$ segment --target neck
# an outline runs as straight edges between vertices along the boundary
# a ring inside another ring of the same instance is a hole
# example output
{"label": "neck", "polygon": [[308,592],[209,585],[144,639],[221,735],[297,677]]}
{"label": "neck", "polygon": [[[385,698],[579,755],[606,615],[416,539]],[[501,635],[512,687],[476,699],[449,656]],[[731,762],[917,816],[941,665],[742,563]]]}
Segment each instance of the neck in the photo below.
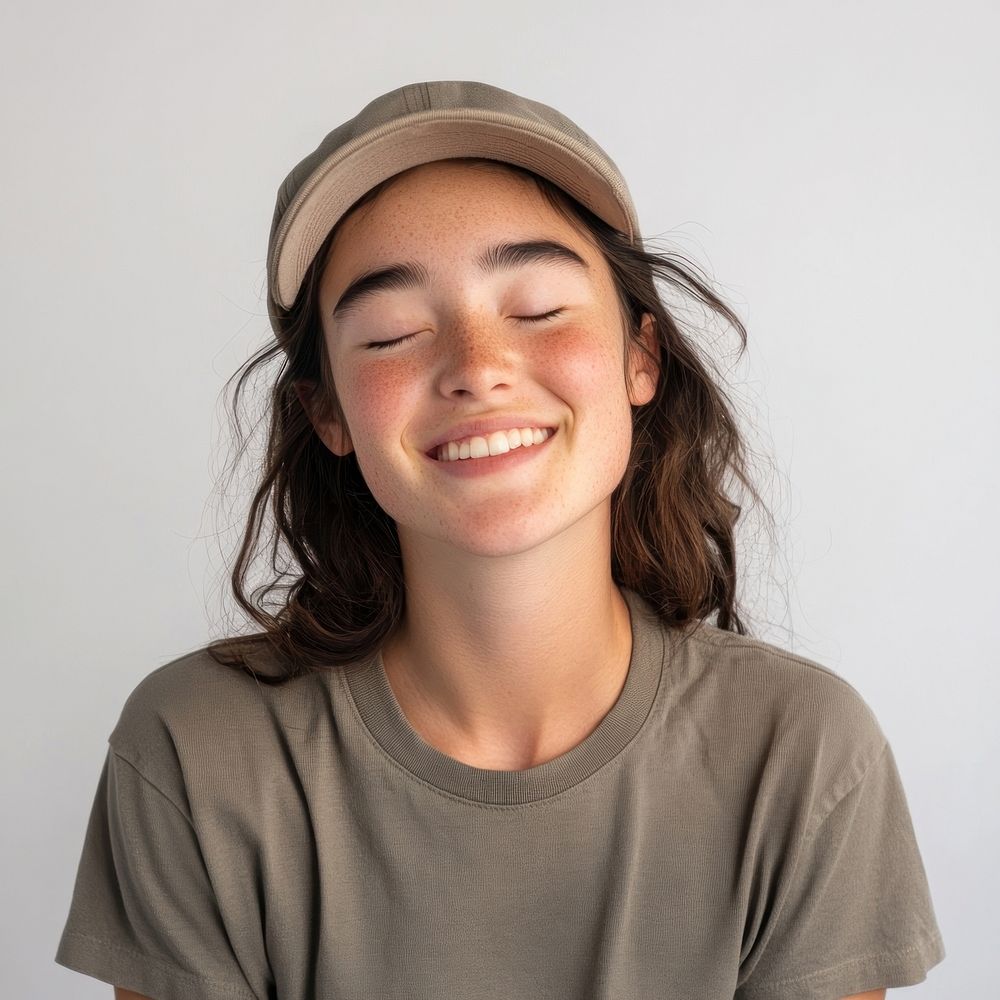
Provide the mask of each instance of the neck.
{"label": "neck", "polygon": [[473,766],[518,770],[536,765],[568,751],[592,732],[618,699],[627,675],[631,653],[631,629],[628,608],[610,573],[610,535],[595,533],[609,541],[605,547],[566,550],[567,539],[555,539],[514,556],[434,559],[434,552],[404,542],[404,567],[419,567],[419,574],[406,575],[406,613],[402,624],[383,644],[382,657],[387,679],[406,718],[426,743]]}

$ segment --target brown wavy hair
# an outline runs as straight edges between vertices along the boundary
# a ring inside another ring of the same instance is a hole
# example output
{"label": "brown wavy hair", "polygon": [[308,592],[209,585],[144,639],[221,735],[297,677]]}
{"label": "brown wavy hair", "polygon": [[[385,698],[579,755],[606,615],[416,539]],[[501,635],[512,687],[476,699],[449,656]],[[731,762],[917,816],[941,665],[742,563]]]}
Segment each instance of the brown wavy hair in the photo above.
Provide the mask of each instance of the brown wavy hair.
{"label": "brown wavy hair", "polygon": [[[266,684],[277,685],[302,674],[356,663],[373,655],[404,616],[404,580],[396,524],[377,504],[362,476],[354,452],[337,457],[321,442],[303,406],[308,405],[316,420],[342,417],[319,314],[317,289],[342,219],[330,232],[305,275],[297,300],[287,311],[268,301],[277,337],[237,369],[233,408],[240,454],[247,445],[240,432],[239,399],[252,372],[276,359],[282,363],[269,393],[269,430],[262,467],[229,583],[237,602],[262,630],[217,640],[205,648],[217,662],[252,674]],[[639,237],[634,244],[549,180],[511,164],[477,158],[459,159],[471,167],[507,170],[531,180],[550,204],[602,252],[613,274],[625,336],[648,354],[638,332],[644,312],[655,317],[659,372],[655,396],[646,404],[633,407],[632,446],[627,470],[611,496],[612,574],[615,583],[642,594],[666,625],[691,631],[714,614],[716,628],[747,634],[738,605],[735,528],[742,509],[726,492],[726,477],[732,477],[763,507],[749,475],[747,451],[730,400],[710,372],[711,365],[656,289],[656,279],[715,313],[739,333],[741,356],[748,340],[744,325],[693,264],[675,251],[654,252]],[[247,579],[268,510],[274,523],[270,536],[270,580],[248,593]],[[248,656],[263,646],[279,660],[280,674],[268,678],[253,670]],[[368,191],[351,206],[344,218],[375,199],[402,175],[397,174]],[[291,571],[279,568],[279,547],[283,541],[298,565]]]}

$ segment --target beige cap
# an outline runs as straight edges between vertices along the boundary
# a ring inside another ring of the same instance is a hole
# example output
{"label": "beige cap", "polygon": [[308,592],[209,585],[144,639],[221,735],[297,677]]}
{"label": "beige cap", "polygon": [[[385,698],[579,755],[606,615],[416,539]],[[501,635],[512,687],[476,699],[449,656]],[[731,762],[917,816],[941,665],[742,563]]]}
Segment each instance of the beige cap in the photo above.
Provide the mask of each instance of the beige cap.
{"label": "beige cap", "polygon": [[382,181],[417,164],[457,157],[484,157],[522,166],[552,181],[634,243],[639,231],[634,205],[621,172],[601,147],[566,116],[546,105],[487,84],[471,81],[432,81],[407,85],[375,98],[354,117],[329,133],[317,148],[291,170],[278,191],[268,247],[268,310],[274,325],[276,305],[288,310],[297,296],[306,271],[329,232],[358,198]]}

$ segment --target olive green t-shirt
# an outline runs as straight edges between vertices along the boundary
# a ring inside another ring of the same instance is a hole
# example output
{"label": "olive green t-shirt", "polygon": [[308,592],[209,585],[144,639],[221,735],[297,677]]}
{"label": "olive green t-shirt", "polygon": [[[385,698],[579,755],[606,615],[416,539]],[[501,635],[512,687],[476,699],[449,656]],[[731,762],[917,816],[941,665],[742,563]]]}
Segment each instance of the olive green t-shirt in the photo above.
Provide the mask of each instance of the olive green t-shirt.
{"label": "olive green t-shirt", "polygon": [[68,968],[161,1000],[591,1000],[832,1000],[865,990],[918,983],[945,955],[895,758],[871,710],[849,683],[819,664],[773,645],[703,624],[690,638],[664,625],[642,596],[622,588],[631,616],[632,650],[628,676],[615,705],[586,739],[563,755],[524,771],[494,771],[466,765],[422,741],[399,707],[378,656],[272,689],[195,651],[153,670],[133,689],[108,740],[67,920],[54,960]]}

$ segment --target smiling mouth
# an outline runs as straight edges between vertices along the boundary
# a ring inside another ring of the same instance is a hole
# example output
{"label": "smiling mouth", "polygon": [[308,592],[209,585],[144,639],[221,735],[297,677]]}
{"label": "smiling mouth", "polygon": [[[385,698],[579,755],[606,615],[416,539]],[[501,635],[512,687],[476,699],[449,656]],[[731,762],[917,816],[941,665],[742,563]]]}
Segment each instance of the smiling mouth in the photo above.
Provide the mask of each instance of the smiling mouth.
{"label": "smiling mouth", "polygon": [[[431,460],[445,464],[454,464],[462,462],[480,461],[491,458],[499,458],[514,451],[529,450],[547,443],[558,432],[556,427],[545,427],[540,429],[547,431],[545,438],[540,442],[529,445],[520,444],[508,448],[508,452],[499,452],[495,454],[488,454],[483,456],[451,459],[438,459],[438,452],[444,445],[439,445],[425,453]],[[485,434],[476,436],[485,438]]]}

